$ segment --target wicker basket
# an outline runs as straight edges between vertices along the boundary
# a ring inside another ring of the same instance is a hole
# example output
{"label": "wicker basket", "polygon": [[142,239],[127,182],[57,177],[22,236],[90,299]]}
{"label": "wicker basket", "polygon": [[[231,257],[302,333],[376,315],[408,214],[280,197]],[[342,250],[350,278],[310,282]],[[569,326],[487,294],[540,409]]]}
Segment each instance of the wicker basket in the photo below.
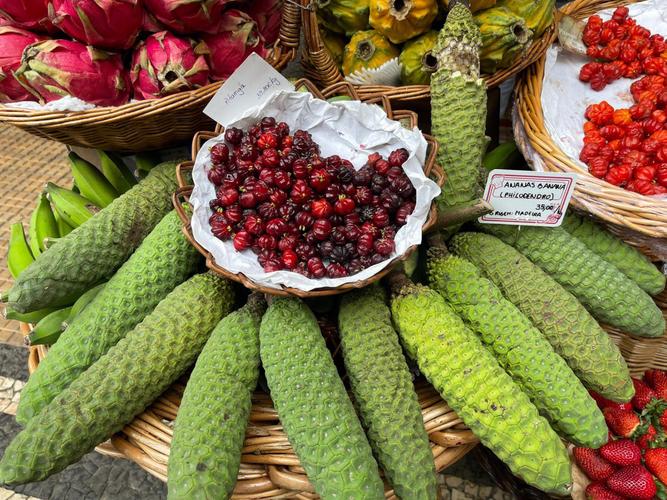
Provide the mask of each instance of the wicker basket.
{"label": "wicker basket", "polygon": [[[223,82],[216,82],[195,90],[182,92],[159,99],[139,101],[115,107],[101,107],[78,112],[44,111],[29,110],[0,105],[0,121],[16,126],[32,134],[69,145],[122,152],[135,152],[159,149],[189,140],[196,131],[213,127],[213,121],[201,112]],[[274,67],[279,70],[296,57],[296,53],[300,40],[300,8],[291,1],[285,1],[279,37],[267,56],[267,61]]]}
{"label": "wicker basket", "polygon": [[[259,388],[253,395],[250,417],[243,448],[238,480],[232,499],[290,498],[309,499],[318,498],[288,441],[269,396]],[[187,379],[183,378],[172,386],[147,409],[110,440],[95,449],[102,454],[130,459],[159,479],[166,482],[169,451],[173,433],[173,426]],[[477,445],[478,440],[433,388],[425,381],[418,381],[415,386],[422,412],[425,427],[429,437],[436,469],[439,472],[456,462]],[[336,348],[337,342],[336,328],[330,317],[320,322],[324,334],[332,348],[334,357],[339,364],[340,350]],[[47,353],[47,349],[43,346],[31,347],[29,359],[29,372],[33,372]],[[397,499],[392,489],[386,484],[385,498]]]}
{"label": "wicker basket", "polygon": [[[192,150],[192,161],[184,162],[177,167],[177,176],[180,187],[173,197],[174,207],[182,220],[184,234],[206,259],[207,267],[218,274],[242,284],[247,288],[274,295],[291,295],[304,298],[339,294],[357,288],[362,288],[380,279],[389,273],[394,266],[406,259],[417,249],[416,245],[412,246],[404,253],[396,257],[384,269],[368,279],[347,283],[335,288],[323,288],[306,291],[290,287],[272,288],[259,285],[241,273],[233,273],[218,265],[212,255],[196,241],[192,233],[189,215],[184,208],[184,203],[187,203],[194,186],[188,184],[186,173],[192,170],[197,155],[204,142],[221,134],[222,128],[219,124],[214,132],[199,132],[194,136]],[[295,86],[305,85],[314,96],[322,99],[337,95],[345,95],[357,100],[359,96],[353,86],[343,81],[319,92],[309,80],[299,80]],[[431,136],[424,135],[429,146],[423,172],[428,176],[432,176],[438,185],[442,186],[444,182],[444,173],[434,164],[439,144]],[[410,128],[417,126],[417,115],[409,111],[393,111],[388,98],[384,96],[365,101],[382,105],[390,119],[409,121]],[[428,217],[422,228],[425,232],[433,227],[438,219],[436,207],[432,204]]]}
{"label": "wicker basket", "polygon": [[[519,138],[524,132],[527,139],[524,144],[519,140],[525,156],[530,157],[534,150],[546,170],[558,172],[573,172],[578,174],[577,186],[572,198],[572,205],[582,211],[588,213],[606,224],[609,229],[627,241],[645,249],[647,253],[661,260],[667,260],[667,200],[648,197],[619,188],[589,174],[585,166],[579,164],[559,149],[546,130],[541,105],[541,97],[546,56],[542,56],[539,61],[525,71],[517,83],[516,92],[516,106],[518,121],[522,131],[516,134]],[[563,12],[578,18],[584,18],[600,10],[632,2],[625,0],[602,1],[598,0],[576,0],[563,8]],[[532,151],[527,151],[528,144]]]}
{"label": "wicker basket", "polygon": [[[302,0],[302,25],[305,44],[305,48],[301,52],[301,62],[306,76],[322,87],[328,86],[338,82],[344,81],[344,76],[323,42],[317,20],[317,6],[315,0]],[[482,75],[489,89],[495,87],[518,73],[541,57],[554,40],[556,36],[556,22],[550,28],[546,30],[538,40],[534,41],[525,53],[510,67],[489,75]],[[392,86],[376,85],[364,85],[357,88],[361,99],[369,99],[381,96],[385,96],[401,104],[428,100],[430,96],[430,86],[426,85]]]}

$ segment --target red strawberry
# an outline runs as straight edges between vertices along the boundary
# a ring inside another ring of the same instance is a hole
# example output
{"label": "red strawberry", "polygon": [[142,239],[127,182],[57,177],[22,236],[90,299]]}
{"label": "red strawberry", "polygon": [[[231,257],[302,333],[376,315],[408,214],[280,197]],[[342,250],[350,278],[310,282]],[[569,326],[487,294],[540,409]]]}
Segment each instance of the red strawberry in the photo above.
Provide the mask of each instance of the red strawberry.
{"label": "red strawberry", "polygon": [[646,466],[663,484],[667,484],[667,448],[650,448],[645,451],[644,457]]}
{"label": "red strawberry", "polygon": [[657,494],[657,488],[654,479],[650,472],[640,465],[631,465],[615,471],[607,480],[607,486],[615,492],[630,498],[641,500],[650,500]]}
{"label": "red strawberry", "polygon": [[641,464],[642,455],[639,446],[629,439],[619,439],[621,440],[611,441],[601,447],[599,450],[602,457],[613,464],[620,466],[635,465]]}
{"label": "red strawberry", "polygon": [[638,438],[636,439],[636,443],[641,450],[645,450],[650,447],[651,443],[656,440],[657,432],[655,428],[652,424],[649,424],[646,432]]}
{"label": "red strawberry", "polygon": [[667,400],[667,372],[660,370],[652,369],[646,371],[644,375],[644,381],[651,387],[658,397]]}
{"label": "red strawberry", "polygon": [[620,410],[613,408],[604,408],[603,412],[606,422],[610,430],[616,435],[620,437],[632,437],[635,431],[639,428],[640,424],[639,416],[632,411],[624,410]]}
{"label": "red strawberry", "polygon": [[610,400],[602,396],[594,391],[589,391],[591,397],[595,400],[597,404],[600,409],[609,408],[615,408],[623,410],[632,410],[632,404],[629,402],[621,403]]}
{"label": "red strawberry", "polygon": [[595,482],[588,485],[585,491],[587,498],[591,500],[623,500],[624,498],[607,488],[605,484],[600,482]]}
{"label": "red strawberry", "polygon": [[601,481],[606,479],[612,475],[616,469],[616,467],[600,456],[599,451],[595,449],[579,447],[575,447],[573,450],[574,457],[577,463],[589,478],[594,481]]}
{"label": "red strawberry", "polygon": [[638,411],[642,411],[647,405],[652,400],[657,397],[656,393],[645,383],[643,381],[633,378],[632,377],[632,381],[635,389],[635,394],[631,401],[634,408]]}

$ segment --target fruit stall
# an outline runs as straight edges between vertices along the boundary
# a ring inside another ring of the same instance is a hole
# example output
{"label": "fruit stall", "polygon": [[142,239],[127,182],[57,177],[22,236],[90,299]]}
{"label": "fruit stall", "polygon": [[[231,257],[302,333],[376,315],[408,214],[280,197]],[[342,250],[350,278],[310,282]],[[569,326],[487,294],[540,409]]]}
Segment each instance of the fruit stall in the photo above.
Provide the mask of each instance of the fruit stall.
{"label": "fruit stall", "polygon": [[0,128],[60,145],[63,175],[27,170],[35,179],[30,201],[2,220],[10,285],[0,293],[5,318],[25,337],[30,375],[18,398],[15,419],[21,428],[0,454],[0,490],[45,481],[92,452],[133,462],[163,483],[168,498],[443,499],[439,478],[463,460],[475,460],[512,498],[649,499],[667,496],[667,5],[664,0],[261,0],[0,0]]}

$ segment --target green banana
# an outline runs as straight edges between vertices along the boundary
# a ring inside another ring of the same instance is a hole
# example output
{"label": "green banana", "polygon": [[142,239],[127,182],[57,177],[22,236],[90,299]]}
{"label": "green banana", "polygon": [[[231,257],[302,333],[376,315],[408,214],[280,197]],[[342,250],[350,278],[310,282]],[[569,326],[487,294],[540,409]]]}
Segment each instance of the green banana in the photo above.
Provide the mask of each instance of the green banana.
{"label": "green banana", "polygon": [[486,154],[482,160],[482,164],[484,168],[490,171],[496,169],[515,169],[517,164],[522,162],[523,158],[514,141],[512,141],[501,144]]}
{"label": "green banana", "polygon": [[73,227],[78,227],[100,210],[92,201],[74,192],[58,186],[49,182],[46,186],[46,191],[53,206],[60,217],[69,225]]}
{"label": "green banana", "polygon": [[19,313],[9,305],[5,305],[3,315],[5,319],[18,321],[31,324],[35,324],[45,317],[49,314],[59,309],[57,308],[47,308],[27,313]]}
{"label": "green banana", "polygon": [[25,236],[23,225],[20,221],[11,225],[10,233],[9,248],[7,256],[7,265],[11,275],[15,278],[27,267],[34,261],[34,257]]}
{"label": "green banana", "polygon": [[57,222],[60,237],[63,237],[70,233],[74,228],[69,224],[65,220],[55,209],[54,211],[54,215],[56,219],[56,224]]}
{"label": "green banana", "polygon": [[36,257],[45,250],[44,239],[48,237],[59,237],[59,232],[58,227],[48,199],[45,193],[40,193],[37,205],[31,216],[29,231],[29,241],[32,254]]}
{"label": "green banana", "polygon": [[83,196],[89,199],[96,205],[101,208],[107,207],[119,194],[110,183],[95,166],[80,157],[72,151],[69,155],[70,165],[73,177]]}
{"label": "green banana", "polygon": [[69,315],[64,321],[65,325],[69,325],[73,319],[85,309],[88,305],[102,290],[106,284],[106,281],[92,288],[79,297],[72,307]]}
{"label": "green banana", "polygon": [[101,171],[104,176],[118,193],[122,194],[129,190],[133,185],[137,184],[137,180],[125,164],[120,156],[113,153],[102,151],[98,151],[100,159],[100,165]]}
{"label": "green banana", "polygon": [[64,323],[71,313],[72,307],[67,307],[55,311],[40,320],[29,334],[26,341],[30,345],[51,345],[55,343],[65,329]]}

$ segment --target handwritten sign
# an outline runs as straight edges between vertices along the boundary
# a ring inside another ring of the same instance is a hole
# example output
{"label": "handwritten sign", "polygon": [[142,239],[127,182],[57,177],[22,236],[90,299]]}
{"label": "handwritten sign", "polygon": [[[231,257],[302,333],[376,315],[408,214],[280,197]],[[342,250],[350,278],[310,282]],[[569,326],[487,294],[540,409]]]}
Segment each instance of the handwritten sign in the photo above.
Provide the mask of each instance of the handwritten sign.
{"label": "handwritten sign", "polygon": [[479,223],[514,225],[526,225],[556,227],[561,224],[576,183],[576,174],[509,170],[497,169],[489,173],[483,198],[492,205],[494,211],[480,218]]}
{"label": "handwritten sign", "polygon": [[294,86],[270,65],[259,56],[254,53],[249,56],[225,82],[213,97],[204,110],[205,114],[217,122],[224,126],[234,121],[249,108],[260,105],[267,100],[274,93],[281,90],[294,90]]}

